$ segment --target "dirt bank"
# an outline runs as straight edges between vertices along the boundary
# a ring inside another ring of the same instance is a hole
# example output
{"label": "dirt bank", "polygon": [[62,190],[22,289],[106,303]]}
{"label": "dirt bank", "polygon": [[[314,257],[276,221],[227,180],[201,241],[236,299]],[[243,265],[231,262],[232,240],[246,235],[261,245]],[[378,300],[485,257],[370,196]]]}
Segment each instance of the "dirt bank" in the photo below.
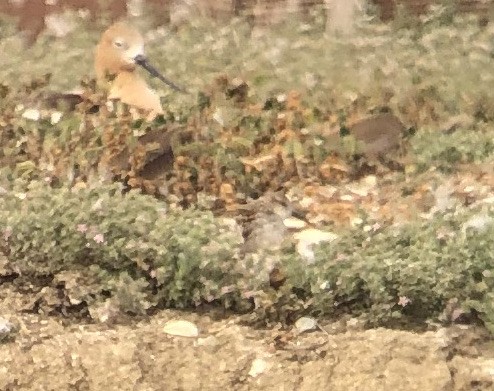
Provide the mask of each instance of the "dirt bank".
{"label": "dirt bank", "polygon": [[[204,315],[190,314],[174,311],[166,311],[149,319],[116,325],[87,324],[30,314],[3,312],[2,316],[17,321],[21,329],[14,340],[0,345],[0,390],[7,390],[234,390],[331,390],[335,391],[366,390],[416,390],[427,391],[492,390],[494,374],[494,351],[485,334],[472,326],[441,329],[420,333],[385,329],[361,330],[355,320],[323,324],[327,334],[320,331],[298,335],[288,330],[260,330],[243,326],[237,316],[215,321]],[[194,322],[199,328],[199,338],[172,337],[163,332],[163,325],[169,319],[184,319]]]}

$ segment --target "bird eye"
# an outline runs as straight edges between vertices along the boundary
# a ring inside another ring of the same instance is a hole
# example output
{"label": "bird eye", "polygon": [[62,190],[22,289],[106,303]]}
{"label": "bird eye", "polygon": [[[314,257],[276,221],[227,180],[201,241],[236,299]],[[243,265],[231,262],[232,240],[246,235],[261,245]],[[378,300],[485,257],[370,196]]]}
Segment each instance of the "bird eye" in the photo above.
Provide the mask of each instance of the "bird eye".
{"label": "bird eye", "polygon": [[123,48],[125,44],[123,40],[119,39],[115,39],[117,40],[113,40],[115,41],[113,42],[115,47],[119,48]]}

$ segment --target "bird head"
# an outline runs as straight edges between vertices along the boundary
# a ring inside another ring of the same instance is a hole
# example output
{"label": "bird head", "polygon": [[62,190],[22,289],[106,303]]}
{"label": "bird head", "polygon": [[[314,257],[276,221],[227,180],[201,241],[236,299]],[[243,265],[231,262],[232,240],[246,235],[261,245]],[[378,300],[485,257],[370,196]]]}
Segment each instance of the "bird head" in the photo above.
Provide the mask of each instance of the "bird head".
{"label": "bird head", "polygon": [[178,91],[185,92],[185,90],[163,76],[155,67],[150,64],[145,55],[144,48],[144,40],[141,34],[133,27],[123,22],[117,22],[104,32],[96,49],[95,64],[95,68],[98,80],[105,80],[107,76],[114,76],[121,72],[131,72],[135,70],[136,66],[140,66],[147,70],[153,77],[157,77],[172,88]]}

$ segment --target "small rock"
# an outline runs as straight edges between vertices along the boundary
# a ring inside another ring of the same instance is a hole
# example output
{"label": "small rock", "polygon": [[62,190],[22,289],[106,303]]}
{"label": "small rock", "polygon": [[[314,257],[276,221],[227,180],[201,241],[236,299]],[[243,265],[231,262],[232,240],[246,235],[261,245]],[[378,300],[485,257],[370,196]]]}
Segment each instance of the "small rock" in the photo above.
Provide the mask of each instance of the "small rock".
{"label": "small rock", "polygon": [[252,377],[256,377],[265,372],[268,366],[268,364],[265,360],[258,358],[256,358],[252,363],[250,370],[248,374]]}
{"label": "small rock", "polygon": [[60,112],[54,112],[51,114],[50,121],[52,125],[59,123],[62,117],[62,113]]}
{"label": "small rock", "polygon": [[193,323],[188,321],[182,320],[172,320],[167,322],[163,328],[164,332],[170,335],[186,337],[198,337],[199,333],[197,326]]}
{"label": "small rock", "polygon": [[300,334],[306,331],[314,330],[318,327],[317,322],[315,319],[308,317],[301,317],[295,322],[295,326]]}
{"label": "small rock", "polygon": [[277,101],[280,103],[282,103],[286,101],[287,99],[287,95],[285,94],[279,94],[277,97]]}
{"label": "small rock", "polygon": [[284,218],[283,222],[285,226],[286,227],[290,229],[300,229],[305,228],[307,224],[302,220],[296,218],[290,217],[285,219]]}
{"label": "small rock", "polygon": [[12,338],[17,331],[17,327],[11,322],[6,319],[0,317],[0,342],[4,342]]}
{"label": "small rock", "polygon": [[34,121],[39,121],[39,120],[41,117],[41,115],[39,111],[35,109],[27,109],[22,115],[23,118]]}

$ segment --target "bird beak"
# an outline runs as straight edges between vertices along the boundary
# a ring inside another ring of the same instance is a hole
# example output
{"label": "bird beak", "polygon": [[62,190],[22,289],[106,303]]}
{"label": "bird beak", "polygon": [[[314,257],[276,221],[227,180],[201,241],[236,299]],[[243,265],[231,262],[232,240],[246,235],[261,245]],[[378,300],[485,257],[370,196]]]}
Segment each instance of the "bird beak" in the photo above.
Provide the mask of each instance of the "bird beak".
{"label": "bird beak", "polygon": [[150,64],[145,56],[141,54],[134,57],[135,63],[140,66],[147,70],[153,77],[156,77],[173,89],[177,91],[185,93],[188,92],[184,88],[180,87],[173,82],[162,75],[155,67]]}

